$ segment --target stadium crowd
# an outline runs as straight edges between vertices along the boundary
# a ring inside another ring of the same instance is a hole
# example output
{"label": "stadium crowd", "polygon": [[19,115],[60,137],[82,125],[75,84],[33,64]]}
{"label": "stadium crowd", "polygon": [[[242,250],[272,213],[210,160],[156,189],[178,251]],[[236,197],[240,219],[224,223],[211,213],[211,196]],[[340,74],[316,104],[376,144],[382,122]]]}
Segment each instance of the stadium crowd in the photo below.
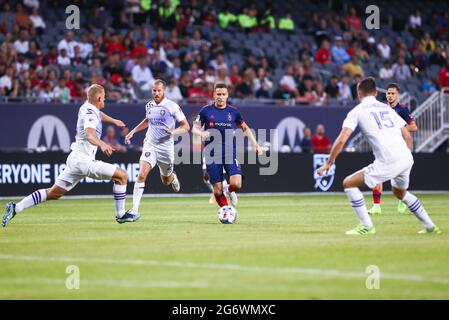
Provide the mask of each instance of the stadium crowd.
{"label": "stadium crowd", "polygon": [[[238,7],[233,1],[217,6],[215,1],[145,0],[102,1],[71,1],[81,7],[81,30],[68,30],[64,27],[67,14],[58,15],[66,8],[56,1],[23,0],[19,1],[4,1],[0,14],[0,95],[11,101],[21,99],[43,102],[68,102],[83,98],[86,87],[91,83],[100,83],[106,87],[108,99],[126,102],[149,98],[152,79],[163,78],[168,82],[167,96],[176,101],[182,100],[201,101],[211,99],[213,83],[220,81],[229,85],[233,97],[240,99],[272,99],[319,106],[327,105],[331,101],[344,103],[355,99],[356,84],[364,75],[373,75],[382,83],[396,81],[423,98],[442,87],[449,86],[449,11],[445,10],[424,18],[418,8],[411,12],[403,29],[413,39],[409,46],[403,37],[376,36],[376,30],[365,30],[360,8],[350,7],[342,13],[332,9],[314,12],[309,18],[300,21],[288,11],[275,10],[275,6],[266,1],[262,9],[253,2],[244,2]],[[254,42],[254,48],[239,46],[238,39],[250,39],[254,34],[265,40],[264,35],[281,35],[289,42],[286,55],[283,48],[262,48],[257,46],[265,42]],[[221,37],[222,32],[230,33],[236,37]],[[299,42],[295,36],[299,32],[304,35]]]}

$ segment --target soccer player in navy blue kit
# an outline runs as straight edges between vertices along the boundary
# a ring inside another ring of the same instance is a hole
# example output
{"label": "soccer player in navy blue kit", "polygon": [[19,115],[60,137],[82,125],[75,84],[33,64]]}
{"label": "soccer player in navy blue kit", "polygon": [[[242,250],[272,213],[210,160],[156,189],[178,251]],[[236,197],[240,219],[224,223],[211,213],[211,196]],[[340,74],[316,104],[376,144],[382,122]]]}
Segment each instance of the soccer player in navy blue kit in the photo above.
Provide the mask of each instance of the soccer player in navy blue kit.
{"label": "soccer player in navy blue kit", "polygon": [[[398,85],[394,83],[390,83],[387,87],[386,97],[388,105],[393,108],[396,112],[407,124],[407,128],[409,132],[416,132],[418,129],[413,117],[410,113],[408,107],[399,103],[400,95],[400,89]],[[368,211],[370,215],[371,214],[381,214],[381,208],[380,203],[383,186],[382,184],[378,184],[372,191],[374,206]],[[399,201],[398,208],[397,207],[398,212],[402,214],[406,211],[407,207],[402,201]]]}
{"label": "soccer player in navy blue kit", "polygon": [[[220,207],[228,205],[227,199],[223,191],[223,167],[229,177],[228,194],[234,207],[237,203],[237,197],[235,192],[240,190],[242,186],[242,171],[236,157],[236,147],[234,139],[234,133],[235,129],[241,128],[244,133],[253,145],[258,155],[262,155],[262,149],[256,140],[252,132],[244,120],[238,109],[227,104],[228,94],[228,89],[225,83],[217,83],[214,87],[214,103],[207,105],[202,108],[193,125],[192,132],[195,136],[200,136],[205,143],[205,151],[206,169],[212,185],[215,198]],[[200,129],[204,127],[204,132]]]}

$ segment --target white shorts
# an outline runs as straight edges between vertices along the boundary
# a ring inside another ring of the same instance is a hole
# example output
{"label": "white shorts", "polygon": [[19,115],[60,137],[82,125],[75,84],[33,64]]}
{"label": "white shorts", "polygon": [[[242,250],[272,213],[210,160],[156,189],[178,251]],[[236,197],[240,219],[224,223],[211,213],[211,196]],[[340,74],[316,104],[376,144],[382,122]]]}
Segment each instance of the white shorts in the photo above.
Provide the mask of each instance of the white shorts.
{"label": "white shorts", "polygon": [[148,149],[144,148],[141,155],[140,160],[148,162],[153,169],[157,164],[160,171],[160,175],[167,177],[173,173],[174,165],[174,150],[165,151],[155,150],[154,148]]}
{"label": "white shorts", "polygon": [[117,168],[115,165],[90,158],[86,156],[78,155],[72,152],[69,155],[66,162],[66,167],[62,173],[57,178],[55,184],[69,192],[80,180],[81,180],[87,177],[98,180],[110,180]]}
{"label": "white shorts", "polygon": [[408,189],[409,185],[409,178],[412,167],[414,162],[412,158],[403,161],[399,161],[391,164],[386,164],[376,161],[359,171],[364,173],[365,184],[372,189],[378,184],[384,183],[389,180],[391,181],[391,185],[397,189],[404,190]]}

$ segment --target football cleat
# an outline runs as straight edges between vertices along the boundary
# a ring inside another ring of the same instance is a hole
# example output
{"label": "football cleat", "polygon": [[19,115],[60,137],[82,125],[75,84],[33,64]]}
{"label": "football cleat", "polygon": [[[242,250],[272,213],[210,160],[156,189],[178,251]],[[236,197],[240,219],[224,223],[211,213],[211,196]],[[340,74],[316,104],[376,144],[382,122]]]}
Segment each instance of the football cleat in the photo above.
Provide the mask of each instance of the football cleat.
{"label": "football cleat", "polygon": [[407,205],[403,202],[400,199],[398,205],[397,209],[398,213],[403,214],[405,213],[407,209]]}
{"label": "football cleat", "polygon": [[134,222],[140,219],[140,214],[138,213],[132,214],[132,209],[127,211],[126,211],[124,215],[121,217],[116,217],[116,221],[121,224],[127,222]]}
{"label": "football cleat", "polygon": [[7,227],[6,226],[10,220],[14,218],[16,214],[15,208],[16,206],[16,204],[12,202],[8,202],[10,203],[7,203],[6,208],[2,221],[2,226],[5,227]]}
{"label": "football cleat", "polygon": [[348,235],[366,235],[375,234],[376,232],[375,228],[374,226],[370,228],[367,227],[361,224],[360,224],[355,228],[346,232],[345,234]]}
{"label": "football cleat", "polygon": [[373,205],[373,207],[372,208],[368,210],[368,212],[370,215],[375,214],[381,214],[381,209],[380,205]]}
{"label": "football cleat", "polygon": [[438,228],[440,227],[434,226],[433,228],[429,229],[425,228],[419,231],[418,234],[440,234],[443,232]]}
{"label": "football cleat", "polygon": [[171,186],[174,192],[179,192],[180,190],[180,183],[177,177],[176,173],[173,173],[174,177],[173,181],[171,182]]}

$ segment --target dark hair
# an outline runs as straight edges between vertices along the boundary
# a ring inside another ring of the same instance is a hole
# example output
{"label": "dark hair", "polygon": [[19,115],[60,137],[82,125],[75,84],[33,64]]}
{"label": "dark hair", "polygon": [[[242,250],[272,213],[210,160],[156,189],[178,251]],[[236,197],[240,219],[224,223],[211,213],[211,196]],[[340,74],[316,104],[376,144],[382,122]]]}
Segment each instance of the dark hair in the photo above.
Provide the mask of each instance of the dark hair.
{"label": "dark hair", "polygon": [[398,84],[394,83],[389,83],[387,87],[387,90],[391,88],[395,88],[399,93],[400,91],[400,89]]}
{"label": "dark hair", "polygon": [[374,78],[372,77],[367,77],[359,82],[357,88],[360,93],[365,96],[368,95],[377,93],[376,92],[376,83]]}
{"label": "dark hair", "polygon": [[226,84],[224,83],[215,83],[214,87],[214,91],[217,89],[224,88],[228,90],[228,88]]}
{"label": "dark hair", "polygon": [[155,79],[153,83],[154,85],[161,84],[165,90],[166,86],[167,86],[165,81],[161,79]]}

